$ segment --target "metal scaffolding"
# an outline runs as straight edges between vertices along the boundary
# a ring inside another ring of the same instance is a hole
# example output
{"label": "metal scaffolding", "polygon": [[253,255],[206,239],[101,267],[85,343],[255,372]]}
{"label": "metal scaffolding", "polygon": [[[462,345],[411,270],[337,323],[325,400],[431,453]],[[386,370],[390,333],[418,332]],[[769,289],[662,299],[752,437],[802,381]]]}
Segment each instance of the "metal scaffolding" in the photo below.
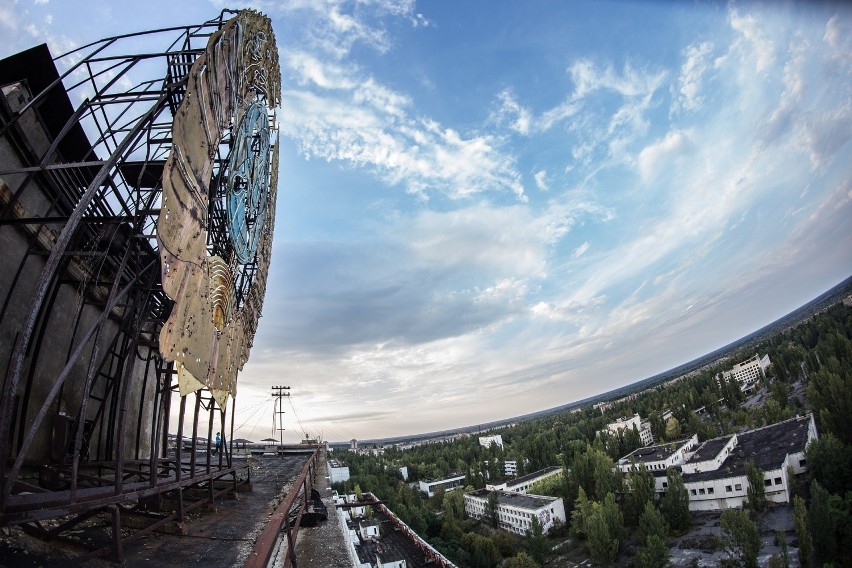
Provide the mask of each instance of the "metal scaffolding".
{"label": "metal scaffolding", "polygon": [[[174,304],[163,288],[157,226],[162,205],[163,174],[173,141],[172,125],[186,95],[191,66],[204,51],[212,34],[220,31],[237,12],[225,11],[217,18],[199,25],[163,29],[102,39],[54,59],[44,44],[0,61],[0,257],[3,265],[0,287],[0,526],[17,525],[43,538],[69,538],[69,531],[90,518],[104,514],[111,520],[112,544],[88,555],[121,554],[122,542],[184,518],[188,510],[209,502],[248,478],[247,466],[233,461],[228,445],[216,455],[210,451],[214,432],[233,432],[233,405],[229,416],[208,387],[179,398],[176,364],[160,355],[160,334]],[[228,202],[222,179],[227,179],[232,141],[230,129],[224,132],[211,158],[208,254],[227,257],[229,244],[222,236]],[[123,516],[143,516],[146,527],[122,538]],[[247,258],[239,265],[239,277],[246,280],[257,270],[257,258]]]}

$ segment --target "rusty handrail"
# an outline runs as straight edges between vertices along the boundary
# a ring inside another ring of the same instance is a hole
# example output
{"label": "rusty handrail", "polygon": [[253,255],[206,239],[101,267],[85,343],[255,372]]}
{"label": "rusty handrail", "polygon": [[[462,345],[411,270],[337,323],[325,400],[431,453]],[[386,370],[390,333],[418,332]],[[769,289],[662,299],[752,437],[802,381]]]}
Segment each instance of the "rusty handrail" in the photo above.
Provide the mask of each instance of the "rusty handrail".
{"label": "rusty handrail", "polygon": [[[307,505],[307,501],[310,497],[319,450],[315,450],[307,461],[282,502],[271,516],[269,521],[256,540],[253,548],[245,561],[244,568],[267,568],[280,537],[281,531],[286,528],[287,547],[283,559],[283,567],[288,568],[293,566],[295,543],[302,517]],[[289,522],[289,512],[301,491],[303,499],[294,525],[291,529]]]}

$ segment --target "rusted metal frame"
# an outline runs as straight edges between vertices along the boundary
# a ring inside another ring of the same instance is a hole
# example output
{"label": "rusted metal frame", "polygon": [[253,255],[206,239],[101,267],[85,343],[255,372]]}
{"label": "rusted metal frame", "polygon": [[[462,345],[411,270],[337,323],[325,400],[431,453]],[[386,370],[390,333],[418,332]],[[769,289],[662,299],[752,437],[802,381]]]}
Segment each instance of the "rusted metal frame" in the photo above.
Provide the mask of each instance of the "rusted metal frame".
{"label": "rusted metal frame", "polygon": [[[76,498],[79,469],[82,447],[82,443],[85,431],[87,413],[87,409],[91,387],[93,383],[96,372],[100,370],[101,364],[97,363],[99,356],[100,335],[104,325],[99,325],[95,336],[83,390],[80,409],[77,420],[77,426],[74,441],[74,447],[71,470],[71,497],[72,501]],[[120,331],[118,331],[112,343],[114,343],[118,338]],[[114,286],[119,282],[116,280]],[[80,311],[82,313],[82,305]]]}
{"label": "rusted metal frame", "polygon": [[[309,495],[312,478],[308,482],[306,478],[313,473],[313,466],[318,456],[316,450],[307,461],[301,472],[294,482],[284,499],[272,515],[256,540],[253,549],[249,554],[244,564],[244,568],[266,568],[269,563],[280,534],[286,523],[289,528],[289,514],[295,500],[298,496],[299,491],[292,491],[293,487],[304,487]],[[288,541],[294,542],[297,537],[302,512],[300,508],[296,523],[296,528],[291,535],[288,528]],[[295,558],[288,553],[284,561],[284,566],[293,566],[292,562]],[[301,507],[304,507],[304,501]]]}
{"label": "rusted metal frame", "polygon": [[[144,410],[146,398],[143,394],[140,398],[140,406],[137,419],[136,427],[135,450],[135,459],[140,460],[140,452],[142,425],[143,410]],[[142,381],[141,392],[146,393],[149,375],[151,367],[151,354],[149,352],[145,359],[145,370],[142,376]],[[155,398],[152,409],[152,435],[157,431],[156,424],[154,421],[156,418],[156,388],[155,391]],[[158,449],[153,445],[149,447],[151,455],[155,455]],[[140,322],[142,321],[142,314],[139,314]]]}
{"label": "rusted metal frame", "polygon": [[[210,474],[212,470],[212,465],[211,446],[213,438],[212,433],[214,421],[215,407],[216,406],[211,393],[211,403],[209,408],[207,444],[208,448],[206,459],[206,473]],[[209,486],[209,493],[208,498],[211,504],[214,503],[213,486],[212,481]],[[220,449],[217,453],[217,459],[221,460],[221,455],[219,455],[221,450],[221,443],[220,445]]]}
{"label": "rusted metal frame", "polygon": [[[125,315],[125,321],[129,320],[133,322],[131,330],[131,339],[129,347],[129,361],[125,359],[125,371],[121,386],[124,390],[120,409],[119,432],[116,479],[118,483],[115,491],[120,492],[120,487],[123,482],[122,476],[124,460],[124,446],[125,442],[127,407],[133,373],[138,355],[138,339],[142,332],[143,318],[147,312],[149,305],[151,284],[159,275],[159,270],[152,270],[149,274],[147,281],[144,286],[138,289],[136,299],[132,313],[132,319]],[[141,427],[141,416],[145,401],[144,393],[140,398],[139,419],[140,428],[137,429],[136,456],[138,460],[138,451],[139,431]],[[135,265],[139,266],[142,261],[140,257],[141,251],[137,243],[131,247],[135,256]],[[149,367],[146,363],[145,378],[143,384],[147,384],[147,374]]]}
{"label": "rusted metal frame", "polygon": [[[160,399],[162,407],[158,430],[158,435],[162,432],[158,446],[160,446],[161,455],[166,459],[168,456],[168,440],[171,404],[171,378],[172,374],[171,363],[167,363],[167,369],[164,371],[162,367],[164,361],[158,357],[156,362],[158,375],[158,395]],[[155,452],[152,452],[151,460],[155,460]],[[159,382],[162,378],[162,383]]]}
{"label": "rusted metal frame", "polygon": [[[198,439],[198,422],[201,405],[201,398],[200,391],[195,391],[195,401],[193,419],[193,423],[190,460],[190,470],[193,476],[196,468],[197,441]],[[209,452],[209,446],[208,448],[208,454]]]}
{"label": "rusted metal frame", "polygon": [[[121,102],[126,106],[115,118],[111,119],[106,112],[106,105],[102,102],[94,102],[90,100],[87,102],[91,111],[90,116],[98,130],[100,137],[91,143],[93,149],[103,145],[108,152],[112,153],[118,145],[116,134],[120,133],[123,130],[115,128],[119,121],[130,109],[135,107],[137,102],[141,104],[141,100],[126,102]],[[110,84],[104,87],[104,91],[112,85],[119,78],[117,76]],[[103,121],[102,125],[96,111],[100,111]],[[97,100],[104,92],[98,92],[95,96]],[[113,146],[110,149],[110,139]],[[135,65],[135,61],[130,66]]]}
{"label": "rusted metal frame", "polygon": [[[212,473],[199,479],[185,479],[179,482],[171,478],[150,488],[147,481],[136,482],[125,486],[126,491],[120,494],[115,494],[111,486],[82,489],[77,501],[69,502],[68,491],[51,492],[22,495],[14,495],[6,510],[0,516],[0,522],[5,525],[12,525],[30,521],[37,521],[74,514],[111,505],[140,499],[146,497],[176,490],[182,496],[180,489],[220,479],[249,466],[242,466]],[[208,498],[200,500],[200,504],[209,503]],[[231,487],[226,487],[227,492]]]}
{"label": "rusted metal frame", "polygon": [[106,372],[101,371],[97,378],[103,378],[105,382],[103,397],[93,419],[99,425],[98,452],[98,459],[103,460],[111,460],[113,451],[114,431],[112,426],[115,421],[118,376],[129,339],[126,334],[119,332],[117,336],[121,346],[117,349],[112,349],[110,353],[109,365]]}
{"label": "rusted metal frame", "polygon": [[[15,449],[18,454],[22,454],[22,447],[27,434],[35,430],[36,425],[34,424],[27,428],[27,414],[32,388],[37,370],[37,366],[30,355],[31,362],[26,376],[23,395],[20,402],[20,413],[18,423],[12,426],[12,433],[17,429],[17,444]],[[32,352],[38,353],[48,328],[48,322],[61,285],[57,282],[51,282],[46,304],[38,315],[37,323],[38,328]]]}
{"label": "rusted metal frame", "polygon": [[[135,285],[137,281],[131,281],[121,291],[117,293],[109,303],[108,309],[104,311],[90,329],[84,335],[72,358],[65,366],[55,380],[38,413],[31,423],[23,444],[19,451],[18,456],[9,472],[5,481],[2,496],[2,503],[5,504],[13,488],[14,480],[17,476],[23,463],[26,454],[39,426],[45,418],[48,409],[58,393],[60,387],[70,373],[73,363],[78,360],[89,341],[95,333],[103,324],[107,314],[114,308]],[[154,263],[144,268],[140,276],[146,271],[151,269]],[[5,447],[8,443],[5,439],[0,441]],[[0,460],[1,463],[5,471],[5,460]],[[11,390],[7,381],[7,393]],[[0,456],[7,455],[4,451]],[[4,404],[9,399],[4,398]]]}
{"label": "rusted metal frame", "polygon": [[5,176],[15,174],[19,174],[60,169],[71,169],[102,166],[105,163],[101,160],[89,160],[80,162],[66,162],[47,164],[40,166],[23,166],[18,168],[6,170],[0,170],[0,176]]}
{"label": "rusted metal frame", "polygon": [[[53,253],[48,259],[36,285],[28,315],[21,324],[21,329],[12,352],[11,363],[5,386],[5,395],[0,402],[0,479],[6,476],[6,466],[5,457],[9,455],[9,446],[8,433],[12,402],[10,394],[15,392],[22,373],[26,351],[30,345],[38,313],[44,301],[49,286],[59,268],[63,257],[62,253],[68,246],[85,212],[97,193],[100,186],[109,173],[123,156],[125,150],[133,145],[134,140],[140,136],[144,126],[154,118],[161,111],[166,99],[162,96],[160,101],[140,120],[134,133],[125,138],[118,149],[110,157],[85,191],[71,217],[54,244]],[[0,507],[1,509],[11,489],[7,480],[6,487],[0,495]]]}

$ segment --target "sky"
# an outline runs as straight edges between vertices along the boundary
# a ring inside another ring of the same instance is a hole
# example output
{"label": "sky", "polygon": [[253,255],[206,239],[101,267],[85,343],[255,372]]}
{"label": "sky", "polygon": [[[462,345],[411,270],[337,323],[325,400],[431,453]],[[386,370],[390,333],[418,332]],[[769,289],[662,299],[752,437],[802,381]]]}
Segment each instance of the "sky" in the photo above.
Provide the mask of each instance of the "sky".
{"label": "sky", "polygon": [[[272,17],[282,67],[283,105],[278,109],[280,168],[272,265],[262,320],[234,402],[236,436],[257,440],[273,435],[272,385],[291,386],[284,408],[285,442],[316,435],[332,441],[398,436],[475,425],[569,403],[644,379],[712,351],[779,318],[852,275],[852,8],[842,3],[561,1],[263,0],[248,3]],[[200,22],[218,16],[222,0],[183,2],[0,0],[0,58],[46,41],[55,54],[119,33]]]}

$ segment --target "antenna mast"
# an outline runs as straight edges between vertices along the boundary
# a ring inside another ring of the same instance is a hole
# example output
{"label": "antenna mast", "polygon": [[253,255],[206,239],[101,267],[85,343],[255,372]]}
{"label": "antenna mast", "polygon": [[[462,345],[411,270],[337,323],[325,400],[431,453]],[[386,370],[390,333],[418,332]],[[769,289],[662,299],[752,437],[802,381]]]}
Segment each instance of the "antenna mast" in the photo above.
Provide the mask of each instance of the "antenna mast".
{"label": "antenna mast", "polygon": [[[283,392],[291,390],[289,386],[272,386],[272,396],[277,399],[277,409],[275,410],[273,418],[278,417],[277,423],[277,429],[279,432],[279,436],[280,440],[279,445],[283,446],[283,433],[284,429],[283,424],[283,416],[284,412],[283,407],[283,398],[291,396],[289,392]],[[275,428],[275,420],[273,420],[274,424],[273,425]]]}

